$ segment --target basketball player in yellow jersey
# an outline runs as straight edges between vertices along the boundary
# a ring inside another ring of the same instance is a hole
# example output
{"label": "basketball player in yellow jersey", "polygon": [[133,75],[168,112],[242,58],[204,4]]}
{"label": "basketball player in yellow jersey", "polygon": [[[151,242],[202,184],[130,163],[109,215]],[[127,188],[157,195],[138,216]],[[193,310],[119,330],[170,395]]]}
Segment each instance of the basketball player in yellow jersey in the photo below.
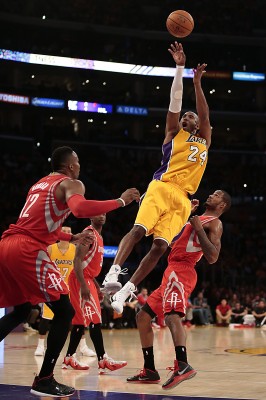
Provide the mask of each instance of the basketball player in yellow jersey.
{"label": "basketball player in yellow jersey", "polygon": [[[47,251],[51,259],[56,265],[60,270],[63,280],[68,284],[69,275],[73,269],[74,265],[74,260],[76,248],[74,244],[67,241],[62,241],[62,240],[47,247]],[[42,310],[42,317],[39,328],[39,335],[38,344],[34,354],[37,356],[43,356],[45,352],[44,345],[46,334],[49,328],[49,322],[53,319],[54,315],[50,308],[44,303]],[[93,350],[89,349],[87,345],[84,336],[80,342],[80,349],[83,355],[91,356],[95,356],[96,354]],[[67,226],[62,226],[62,232],[66,233],[71,234],[71,228]]]}
{"label": "basketball player in yellow jersey", "polygon": [[135,244],[145,235],[153,234],[154,239],[151,249],[141,262],[139,266],[127,284],[113,296],[112,306],[117,313],[122,313],[124,301],[141,281],[150,273],[175,236],[179,233],[189,217],[191,209],[190,198],[197,190],[203,175],[207,161],[208,149],[211,143],[211,128],[209,118],[209,108],[201,84],[201,78],[205,71],[206,64],[198,65],[194,70],[193,82],[195,93],[197,114],[191,111],[187,112],[180,118],[183,90],[183,84],[182,77],[186,59],[182,45],[176,42],[168,49],[176,64],[176,70],[171,89],[169,109],[166,120],[165,137],[162,149],[163,155],[160,168],[154,174],[153,179],[149,185],[147,191],[143,197],[133,228],[121,241],[114,263],[107,274],[103,283],[106,291],[113,293],[121,287],[118,278],[122,265],[131,252]]}

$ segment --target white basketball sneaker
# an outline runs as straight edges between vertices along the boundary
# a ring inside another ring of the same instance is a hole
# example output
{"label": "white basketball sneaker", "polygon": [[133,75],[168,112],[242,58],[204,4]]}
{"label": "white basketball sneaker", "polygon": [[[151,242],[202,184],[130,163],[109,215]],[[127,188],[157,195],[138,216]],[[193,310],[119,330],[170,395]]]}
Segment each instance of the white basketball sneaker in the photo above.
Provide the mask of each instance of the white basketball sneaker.
{"label": "white basketball sneaker", "polygon": [[35,351],[34,355],[37,356],[44,356],[45,352],[45,350],[44,346],[38,345]]}
{"label": "white basketball sneaker", "polygon": [[122,270],[120,266],[118,265],[112,265],[109,271],[106,275],[103,284],[104,287],[101,292],[110,293],[108,294],[115,293],[122,288],[122,283],[118,282],[118,278],[119,274],[123,275],[127,273],[127,269],[126,268]]}
{"label": "white basketball sneaker", "polygon": [[121,314],[123,311],[124,304],[127,298],[130,297],[136,297],[134,293],[133,293],[136,289],[134,284],[132,282],[128,281],[118,292],[113,295],[112,300],[111,306],[117,313]]}
{"label": "white basketball sneaker", "polygon": [[80,351],[82,355],[82,356],[91,357],[95,357],[96,355],[96,353],[86,345],[84,346],[80,346]]}

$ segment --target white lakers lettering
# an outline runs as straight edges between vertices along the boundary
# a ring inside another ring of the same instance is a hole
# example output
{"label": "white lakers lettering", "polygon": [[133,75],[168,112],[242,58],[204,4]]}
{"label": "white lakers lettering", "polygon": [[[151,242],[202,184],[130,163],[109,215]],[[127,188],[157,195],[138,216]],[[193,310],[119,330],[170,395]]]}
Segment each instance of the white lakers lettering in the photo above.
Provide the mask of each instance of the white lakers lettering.
{"label": "white lakers lettering", "polygon": [[[200,153],[199,152],[199,148],[197,146],[191,145],[190,148],[191,153],[190,153],[188,157],[188,161],[190,161],[194,163],[196,163],[198,159],[197,157],[199,157],[200,161],[200,165],[203,165],[207,158],[207,152],[205,149],[204,151]],[[199,155],[197,154],[199,153]]]}
{"label": "white lakers lettering", "polygon": [[204,138],[192,135],[191,134],[187,141],[188,142],[196,142],[201,143],[206,145],[206,139],[204,139]]}

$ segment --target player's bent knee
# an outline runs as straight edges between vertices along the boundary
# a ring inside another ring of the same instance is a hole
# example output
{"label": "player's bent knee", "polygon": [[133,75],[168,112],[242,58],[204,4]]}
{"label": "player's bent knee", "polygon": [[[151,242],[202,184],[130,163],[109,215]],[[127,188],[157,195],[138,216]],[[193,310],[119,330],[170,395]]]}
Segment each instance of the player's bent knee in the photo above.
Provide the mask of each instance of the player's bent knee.
{"label": "player's bent knee", "polygon": [[145,236],[146,232],[146,231],[142,226],[138,225],[134,225],[130,232],[130,234],[134,239],[136,242],[140,240]]}
{"label": "player's bent knee", "polygon": [[164,240],[160,239],[155,239],[153,242],[151,249],[152,252],[156,252],[162,254],[166,251],[168,247],[168,243]]}
{"label": "player's bent knee", "polygon": [[25,303],[20,305],[14,306],[13,314],[17,317],[15,318],[19,318],[19,320],[23,321],[27,319],[31,311],[32,307],[31,303]]}
{"label": "player's bent knee", "polygon": [[173,310],[169,312],[164,314],[165,320],[165,322],[167,326],[172,323],[172,321],[176,320],[180,320],[181,323],[181,320],[184,316],[185,315],[181,313],[174,310]]}

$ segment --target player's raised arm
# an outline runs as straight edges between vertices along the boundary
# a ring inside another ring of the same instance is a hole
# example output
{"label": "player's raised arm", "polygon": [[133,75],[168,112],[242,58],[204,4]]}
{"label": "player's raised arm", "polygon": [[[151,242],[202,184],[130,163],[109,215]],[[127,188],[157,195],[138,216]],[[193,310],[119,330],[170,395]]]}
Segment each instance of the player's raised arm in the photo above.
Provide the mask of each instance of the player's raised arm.
{"label": "player's raised arm", "polygon": [[206,71],[205,70],[207,64],[201,64],[203,65],[198,64],[197,68],[194,69],[194,75],[193,80],[195,92],[196,100],[196,107],[199,120],[199,133],[202,138],[206,139],[208,149],[211,142],[211,127],[209,117],[209,108],[202,88],[201,83],[201,79],[203,75]]}
{"label": "player's raised arm", "polygon": [[172,140],[180,128],[179,122],[180,114],[182,106],[183,86],[183,72],[186,60],[185,54],[183,50],[182,44],[175,42],[168,50],[172,56],[176,64],[176,69],[174,78],[172,83],[170,95],[170,102],[166,120],[165,137],[164,144],[165,144]]}
{"label": "player's raised arm", "polygon": [[220,220],[215,220],[211,221],[208,225],[208,235],[205,231],[203,227],[199,217],[196,215],[191,217],[189,221],[195,230],[197,234],[204,256],[211,265],[216,262],[219,256],[220,251],[221,247],[221,238],[223,230],[222,224]]}

